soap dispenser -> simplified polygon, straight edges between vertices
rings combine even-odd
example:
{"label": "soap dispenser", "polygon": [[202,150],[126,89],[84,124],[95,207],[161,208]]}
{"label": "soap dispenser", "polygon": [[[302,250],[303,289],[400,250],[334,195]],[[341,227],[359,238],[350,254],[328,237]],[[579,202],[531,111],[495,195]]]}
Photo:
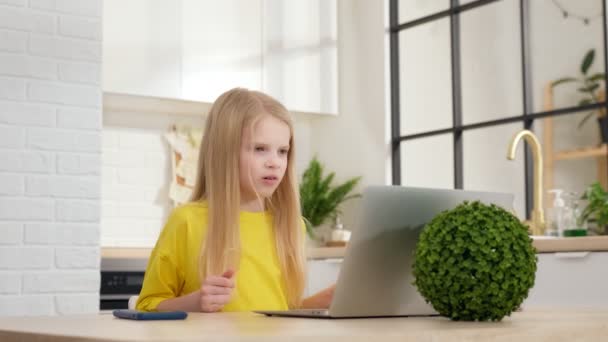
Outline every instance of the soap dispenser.
{"label": "soap dispenser", "polygon": [[565,215],[566,207],[564,199],[562,197],[563,189],[552,189],[547,192],[554,194],[553,206],[547,210],[547,218],[546,235],[555,237],[562,236],[565,229],[564,224]]}

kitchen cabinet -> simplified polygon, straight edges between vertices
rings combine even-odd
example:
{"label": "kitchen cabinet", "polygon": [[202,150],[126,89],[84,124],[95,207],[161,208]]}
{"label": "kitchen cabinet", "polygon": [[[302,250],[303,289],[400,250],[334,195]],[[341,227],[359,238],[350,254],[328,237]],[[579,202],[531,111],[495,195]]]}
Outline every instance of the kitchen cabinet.
{"label": "kitchen cabinet", "polygon": [[255,90],[262,90],[262,0],[226,0],[220,1],[182,0],[182,51],[182,94],[182,98],[189,100],[212,102],[226,90],[236,87],[243,87]]}
{"label": "kitchen cabinet", "polygon": [[181,94],[180,87],[180,52],[181,46],[180,9],[174,0],[132,0],[128,1],[114,0],[104,0],[103,5],[103,76],[102,85],[103,91],[139,95],[174,98],[179,98]]}
{"label": "kitchen cabinet", "polygon": [[288,3],[278,0],[229,0],[223,1],[201,0],[135,0],[131,1],[105,0],[104,4],[103,55],[103,91],[107,92],[170,98],[206,102],[213,102],[222,92],[237,86],[263,91],[280,100],[290,111],[337,114],[337,0],[293,0]]}
{"label": "kitchen cabinet", "polygon": [[338,114],[337,80],[337,0],[293,0],[288,2],[281,0],[264,0],[264,28],[263,89],[277,98],[291,110],[330,114]]}
{"label": "kitchen cabinet", "polygon": [[342,265],[342,258],[333,258],[329,259],[320,259],[310,260],[307,262],[308,270],[308,274],[307,285],[305,289],[305,296],[309,296],[318,292],[332,285],[337,281],[341,265]]}
{"label": "kitchen cabinet", "polygon": [[608,252],[561,252],[559,253],[538,253],[538,265],[535,283],[523,305],[524,309],[538,307],[585,307],[608,308],[608,273],[606,269],[608,262]]}

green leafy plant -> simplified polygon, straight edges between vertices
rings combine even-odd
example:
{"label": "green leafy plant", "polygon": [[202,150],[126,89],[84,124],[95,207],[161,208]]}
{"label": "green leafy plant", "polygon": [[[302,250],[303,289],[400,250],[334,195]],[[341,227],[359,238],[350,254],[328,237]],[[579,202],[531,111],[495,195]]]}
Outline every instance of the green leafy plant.
{"label": "green leafy plant", "polygon": [[417,243],[413,268],[415,279],[414,283],[424,298],[441,314],[454,320],[479,321],[499,321],[505,316],[516,310],[527,296],[530,288],[534,285],[537,259],[528,230],[514,215],[503,209],[494,205],[487,205],[476,201],[463,203],[453,209],[445,211],[438,215],[425,226]]}
{"label": "green leafy plant", "polygon": [[[595,49],[590,49],[585,55],[580,66],[581,75],[577,78],[573,77],[565,77],[552,82],[552,88],[562,84],[575,82],[579,86],[578,90],[583,96],[580,100],[578,105],[581,106],[600,102],[595,93],[600,86],[601,82],[606,80],[606,73],[599,73],[589,74],[589,71],[594,61],[595,53]],[[593,114],[593,112],[588,112],[578,125],[579,129]],[[600,111],[600,115],[602,115],[603,111]]]}
{"label": "green leafy plant", "polygon": [[316,157],[314,157],[305,171],[303,175],[299,190],[302,212],[305,220],[307,232],[311,238],[315,238],[314,229],[321,225],[329,219],[334,219],[340,212],[339,206],[343,202],[356,197],[360,197],[360,194],[350,194],[359,182],[361,177],[352,178],[341,184],[334,186],[332,183],[335,177],[335,173],[331,172],[326,176],[323,175],[323,167]]}
{"label": "green leafy plant", "polygon": [[588,220],[593,220],[596,224],[596,233],[601,235],[607,233],[606,227],[608,226],[608,193],[602,187],[599,182],[595,182],[588,187],[582,197],[582,199],[587,200],[588,202],[581,215],[578,220],[579,225],[581,225]]}

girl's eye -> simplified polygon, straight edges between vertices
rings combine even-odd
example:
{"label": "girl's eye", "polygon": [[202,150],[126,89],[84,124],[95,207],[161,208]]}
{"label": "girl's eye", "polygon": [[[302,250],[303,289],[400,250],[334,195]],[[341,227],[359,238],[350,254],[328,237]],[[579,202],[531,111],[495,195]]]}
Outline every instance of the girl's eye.
{"label": "girl's eye", "polygon": [[264,147],[260,146],[256,146],[255,149],[255,151],[264,151]]}
{"label": "girl's eye", "polygon": [[288,154],[288,150],[284,150],[286,149],[278,151],[281,152],[279,153],[284,155]]}

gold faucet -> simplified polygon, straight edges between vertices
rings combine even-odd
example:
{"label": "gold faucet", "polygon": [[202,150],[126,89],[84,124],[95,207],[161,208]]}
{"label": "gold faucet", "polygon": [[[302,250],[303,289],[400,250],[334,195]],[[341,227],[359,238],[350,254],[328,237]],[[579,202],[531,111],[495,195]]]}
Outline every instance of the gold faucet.
{"label": "gold faucet", "polygon": [[520,140],[523,138],[530,145],[532,152],[534,167],[534,201],[531,222],[527,222],[529,223],[532,235],[544,235],[545,229],[545,221],[543,207],[543,184],[542,180],[543,174],[543,160],[541,148],[538,138],[530,130],[522,130],[514,135],[510,142],[508,150],[507,157],[510,160],[514,160],[516,149]]}

